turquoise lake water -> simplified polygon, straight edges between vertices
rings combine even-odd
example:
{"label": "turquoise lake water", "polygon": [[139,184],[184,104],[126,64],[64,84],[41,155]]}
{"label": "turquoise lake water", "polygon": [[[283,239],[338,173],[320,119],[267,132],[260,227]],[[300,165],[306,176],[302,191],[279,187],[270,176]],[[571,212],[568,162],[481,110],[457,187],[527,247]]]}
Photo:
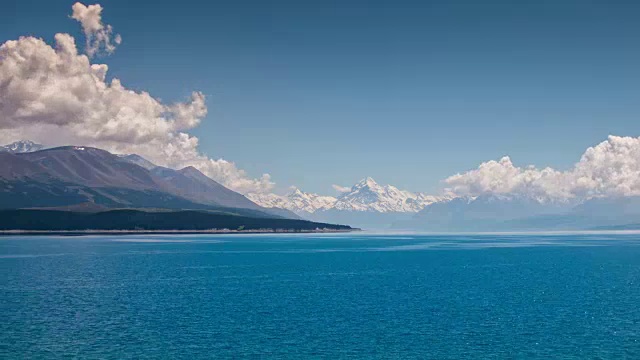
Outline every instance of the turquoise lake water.
{"label": "turquoise lake water", "polygon": [[77,357],[82,358],[301,358],[494,359],[513,358],[640,359],[640,234],[488,235],[341,235],[212,235],[172,236],[0,237],[0,359]]}

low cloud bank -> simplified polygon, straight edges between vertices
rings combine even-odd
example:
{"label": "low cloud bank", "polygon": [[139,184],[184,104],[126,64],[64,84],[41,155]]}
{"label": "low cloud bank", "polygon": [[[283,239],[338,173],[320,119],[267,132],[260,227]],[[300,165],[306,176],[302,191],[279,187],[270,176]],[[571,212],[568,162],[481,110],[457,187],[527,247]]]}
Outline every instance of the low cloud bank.
{"label": "low cloud bank", "polygon": [[490,194],[521,195],[552,201],[562,201],[595,197],[640,196],[640,137],[629,137],[609,136],[607,140],[586,150],[579,161],[569,171],[560,171],[550,168],[539,169],[533,166],[523,167],[516,167],[508,156],[496,161],[483,162],[477,169],[452,176],[444,180],[447,187],[446,191],[459,196],[476,196]]}

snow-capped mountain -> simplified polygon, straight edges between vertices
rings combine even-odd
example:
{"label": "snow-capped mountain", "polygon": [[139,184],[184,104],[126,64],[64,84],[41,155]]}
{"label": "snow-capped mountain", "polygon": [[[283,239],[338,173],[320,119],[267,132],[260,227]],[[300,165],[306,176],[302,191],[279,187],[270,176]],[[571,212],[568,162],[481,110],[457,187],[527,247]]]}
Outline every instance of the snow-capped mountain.
{"label": "snow-capped mountain", "polygon": [[337,197],[327,196],[304,192],[296,188],[291,192],[284,196],[272,194],[247,194],[251,200],[265,207],[276,207],[288,209],[298,213],[302,212],[311,213],[330,210],[354,212],[401,213],[414,213],[419,211],[429,204],[445,200],[449,198],[432,196],[421,193],[414,193],[402,190],[390,185],[380,185],[371,178],[367,177],[351,187],[351,189]]}
{"label": "snow-capped mountain", "polygon": [[293,211],[297,213],[314,213],[317,211],[329,209],[333,207],[337,200],[335,197],[329,196],[324,196],[316,194],[303,192],[295,187],[292,192],[284,196],[268,193],[270,194],[262,194],[252,193],[245,195],[251,200],[264,207],[271,208],[281,208]]}
{"label": "snow-capped mountain", "polygon": [[303,192],[296,188],[288,194],[283,196],[272,194],[248,194],[247,197],[258,204],[268,208],[282,208],[293,211],[300,216],[307,219],[317,221],[352,225],[366,229],[384,229],[397,222],[410,220],[417,213],[427,206],[438,202],[450,200],[450,197],[442,197],[434,196],[402,190],[390,185],[381,185],[375,182],[372,178],[368,177],[355,184],[347,191],[336,197]]}
{"label": "snow-capped mountain", "polygon": [[414,193],[407,191],[401,190],[391,185],[379,185],[371,177],[367,177],[352,187],[350,191],[346,192],[339,197],[333,207],[335,210],[356,211],[369,211],[385,213],[390,212],[418,212],[428,205],[435,202],[442,201],[444,198],[432,196],[421,193]]}
{"label": "snow-capped mountain", "polygon": [[0,152],[19,153],[26,153],[33,152],[44,149],[44,146],[33,142],[28,140],[20,140],[22,141],[17,141],[7,145],[0,146]]}

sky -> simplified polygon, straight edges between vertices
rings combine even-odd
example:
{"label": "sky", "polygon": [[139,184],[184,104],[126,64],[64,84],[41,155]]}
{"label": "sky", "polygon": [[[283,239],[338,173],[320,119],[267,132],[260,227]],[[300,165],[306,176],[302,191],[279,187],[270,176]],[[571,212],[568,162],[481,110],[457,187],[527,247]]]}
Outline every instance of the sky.
{"label": "sky", "polygon": [[[196,90],[206,96],[207,112],[189,132],[199,138],[198,150],[214,159],[225,158],[255,179],[268,172],[277,192],[294,185],[311,192],[334,193],[331,184],[349,186],[367,176],[411,191],[436,192],[450,175],[477,168],[481,163],[508,155],[514,164],[568,170],[579,160],[585,149],[606,140],[608,135],[640,137],[640,1],[491,1],[206,1],[174,2],[103,0],[102,20],[123,37],[113,54],[98,54],[93,60],[109,65],[107,79],[117,78],[129,89],[146,92],[169,103],[186,100]],[[81,26],[70,17],[73,1],[43,0],[3,0],[0,16],[0,42],[31,34],[53,45],[55,33],[71,33],[82,50],[84,42]]]}

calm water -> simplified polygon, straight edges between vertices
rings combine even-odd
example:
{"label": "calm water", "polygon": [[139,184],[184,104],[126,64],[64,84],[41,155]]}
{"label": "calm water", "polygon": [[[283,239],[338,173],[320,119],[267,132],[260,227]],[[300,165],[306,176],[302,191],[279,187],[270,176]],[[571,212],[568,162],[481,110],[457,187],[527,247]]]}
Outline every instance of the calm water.
{"label": "calm water", "polygon": [[0,358],[68,357],[97,358],[239,358],[255,357],[294,358],[430,358],[441,359],[480,358],[513,358],[640,359],[640,234],[430,236],[378,236],[358,234],[334,236],[188,236],[0,237]]}

